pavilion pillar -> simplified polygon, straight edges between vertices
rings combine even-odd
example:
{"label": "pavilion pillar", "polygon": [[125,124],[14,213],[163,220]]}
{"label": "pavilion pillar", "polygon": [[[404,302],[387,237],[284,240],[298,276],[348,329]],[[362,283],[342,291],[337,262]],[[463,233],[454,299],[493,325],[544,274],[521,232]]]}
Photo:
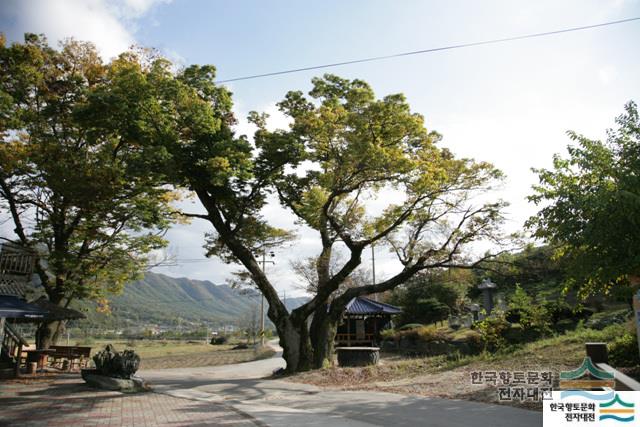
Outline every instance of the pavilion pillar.
{"label": "pavilion pillar", "polygon": [[0,351],[4,340],[5,330],[4,332],[5,322],[5,318],[3,317],[1,318],[0,319]]}

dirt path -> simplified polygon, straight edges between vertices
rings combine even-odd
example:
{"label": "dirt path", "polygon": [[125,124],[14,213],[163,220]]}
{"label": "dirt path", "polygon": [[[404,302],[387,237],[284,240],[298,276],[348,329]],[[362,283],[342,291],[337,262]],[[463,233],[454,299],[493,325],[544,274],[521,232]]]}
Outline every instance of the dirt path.
{"label": "dirt path", "polygon": [[216,366],[240,363],[267,358],[271,357],[275,352],[270,349],[257,350],[251,349],[245,350],[230,350],[212,351],[204,353],[198,353],[179,355],[170,355],[166,356],[142,358],[140,369],[148,370],[176,368]]}
{"label": "dirt path", "polygon": [[496,427],[532,427],[542,425],[542,413],[503,406],[467,401],[430,398],[377,391],[339,391],[321,388],[312,385],[271,378],[270,374],[277,368],[284,366],[284,359],[277,357],[259,361],[217,367],[149,370],[139,373],[151,383],[157,393],[208,402],[223,402],[269,426],[342,427],[371,427],[383,425],[403,426],[462,427],[477,425]]}

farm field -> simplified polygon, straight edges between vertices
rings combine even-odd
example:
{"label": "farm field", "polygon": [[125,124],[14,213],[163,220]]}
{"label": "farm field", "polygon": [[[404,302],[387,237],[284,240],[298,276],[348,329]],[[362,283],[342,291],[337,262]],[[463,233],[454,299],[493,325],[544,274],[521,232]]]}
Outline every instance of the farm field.
{"label": "farm field", "polygon": [[245,362],[270,357],[275,353],[269,348],[253,348],[232,350],[237,343],[218,345],[205,344],[201,341],[163,340],[97,340],[91,344],[93,354],[111,343],[119,351],[126,349],[133,349],[141,356],[141,364],[140,369],[159,369],[191,367],[214,366]]}

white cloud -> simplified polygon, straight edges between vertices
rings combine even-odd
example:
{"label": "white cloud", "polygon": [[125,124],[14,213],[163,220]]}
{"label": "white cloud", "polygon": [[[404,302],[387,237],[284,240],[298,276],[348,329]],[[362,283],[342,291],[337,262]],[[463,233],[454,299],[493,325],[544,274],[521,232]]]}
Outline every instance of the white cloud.
{"label": "white cloud", "polygon": [[600,80],[604,85],[608,85],[609,84],[614,80],[616,79],[617,75],[617,71],[615,67],[611,66],[607,66],[600,68],[598,71],[598,76]]}
{"label": "white cloud", "polygon": [[[280,111],[275,103],[271,103],[261,108],[257,108],[256,111],[268,114],[267,125],[267,129],[270,131],[274,131],[278,129],[287,130],[292,120],[292,119]],[[237,135],[243,135],[247,136],[249,140],[253,140],[253,135],[258,128],[247,120],[248,111],[244,111],[242,104],[236,101],[233,111],[238,123],[233,127]]]}
{"label": "white cloud", "polygon": [[18,28],[26,32],[39,33],[44,33],[53,44],[70,37],[80,40],[93,42],[105,60],[116,56],[130,46],[135,43],[135,21],[151,10],[155,4],[168,2],[168,0],[117,0],[113,1],[101,0],[11,0],[3,6],[6,7],[5,13],[12,15],[15,19]]}
{"label": "white cloud", "polygon": [[143,15],[151,9],[155,4],[162,3],[170,3],[172,0],[123,0],[119,2],[120,9],[120,13],[125,16],[134,17],[139,17]]}

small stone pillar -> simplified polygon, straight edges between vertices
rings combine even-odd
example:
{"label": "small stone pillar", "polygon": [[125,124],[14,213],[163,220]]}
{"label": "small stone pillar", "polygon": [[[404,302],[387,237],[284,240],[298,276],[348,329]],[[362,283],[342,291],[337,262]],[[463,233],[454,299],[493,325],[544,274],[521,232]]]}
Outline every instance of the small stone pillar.
{"label": "small stone pillar", "polygon": [[487,315],[491,314],[494,306],[493,303],[493,294],[498,286],[492,282],[488,279],[484,279],[477,287],[481,291],[483,298],[483,306],[485,310]]}
{"label": "small stone pillar", "polygon": [[479,321],[479,314],[480,308],[478,304],[471,304],[470,307],[470,309],[472,317],[472,321],[474,322]]}

